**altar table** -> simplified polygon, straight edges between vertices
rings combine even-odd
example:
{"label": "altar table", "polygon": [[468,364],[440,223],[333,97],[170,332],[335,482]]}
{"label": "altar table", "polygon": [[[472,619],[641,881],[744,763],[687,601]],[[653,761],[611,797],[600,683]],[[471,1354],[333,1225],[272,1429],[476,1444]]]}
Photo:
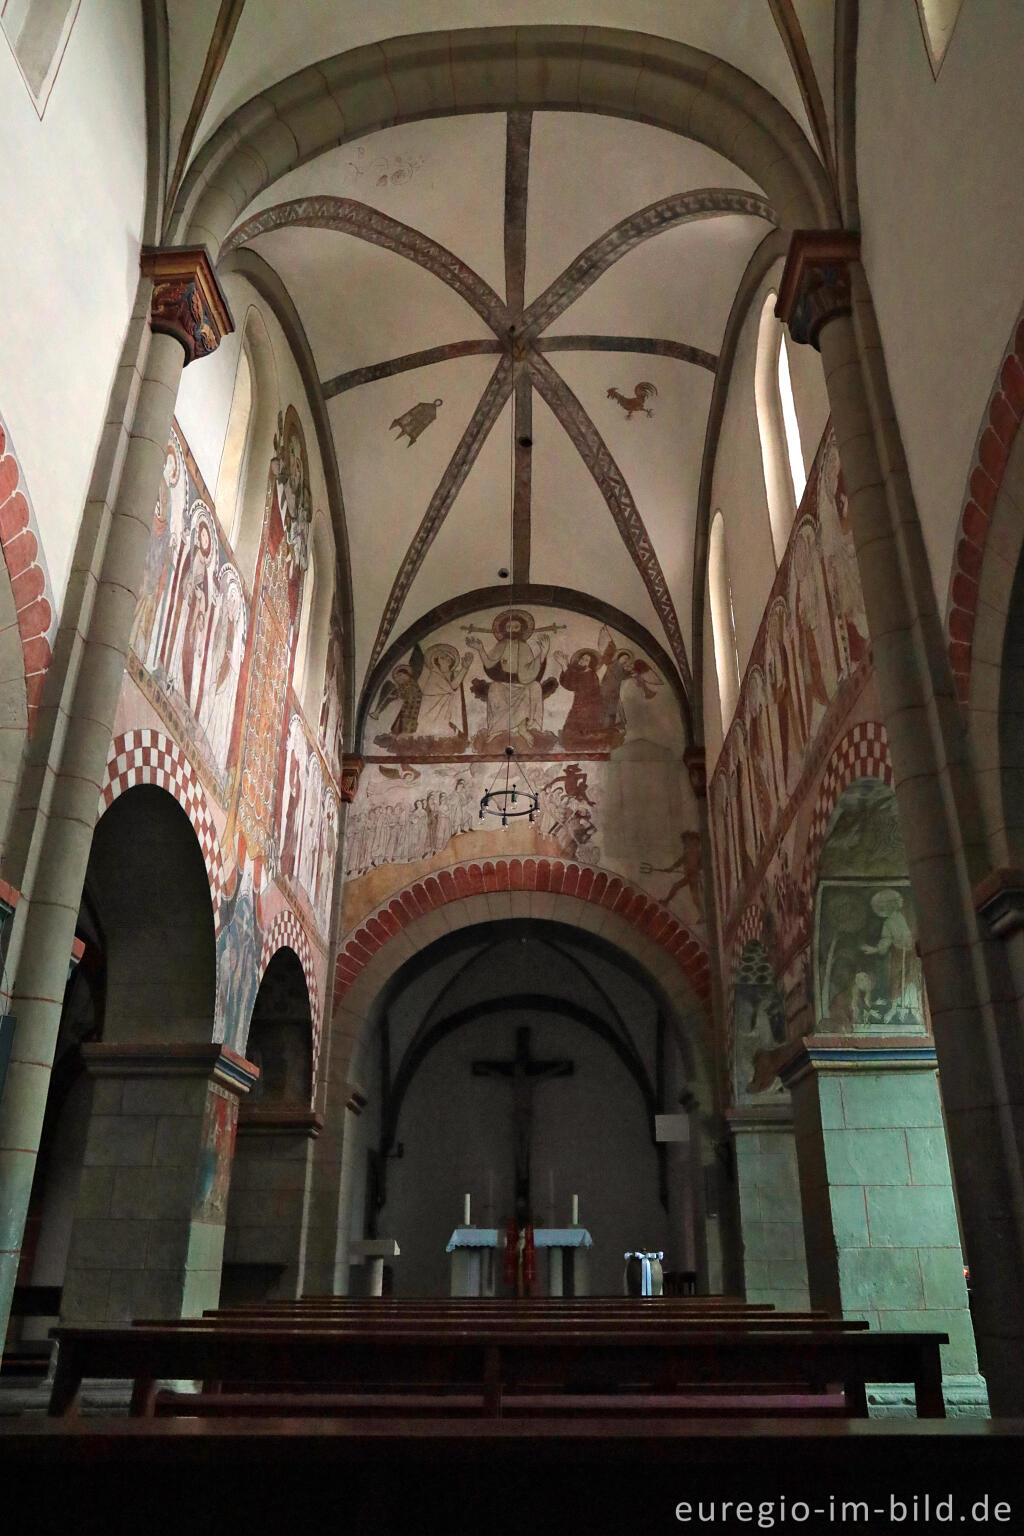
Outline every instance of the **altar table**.
{"label": "altar table", "polygon": [[[450,1295],[458,1297],[478,1296],[491,1297],[495,1295],[499,1268],[498,1251],[504,1252],[505,1229],[459,1226],[454,1229],[445,1249],[451,1256]],[[587,1252],[592,1245],[592,1235],[583,1227],[534,1228],[534,1248],[548,1250],[548,1294],[554,1296],[570,1295],[584,1296],[589,1294],[589,1269]]]}

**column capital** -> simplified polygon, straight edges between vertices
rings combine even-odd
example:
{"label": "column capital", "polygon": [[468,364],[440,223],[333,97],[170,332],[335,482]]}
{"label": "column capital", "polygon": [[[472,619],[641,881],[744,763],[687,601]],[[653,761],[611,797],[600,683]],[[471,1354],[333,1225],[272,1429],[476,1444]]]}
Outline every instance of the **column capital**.
{"label": "column capital", "polygon": [[204,246],[183,247],[144,247],[140,259],[141,272],[154,283],[149,322],[153,332],[172,336],[180,342],[185,352],[185,364],[212,353],[224,337],[233,331],[234,325],[230,310]]}
{"label": "column capital", "polygon": [[795,1041],[778,1069],[778,1075],[785,1086],[790,1089],[813,1073],[835,1073],[901,1071],[936,1070],[937,1062],[934,1040],[929,1036],[823,1036],[804,1036]]}
{"label": "column capital", "polygon": [[976,884],[972,893],[976,911],[991,933],[1005,940],[1024,928],[1024,869],[1002,867],[993,870]]}
{"label": "column capital", "polygon": [[344,753],[342,757],[340,794],[343,802],[350,804],[354,800],[361,774],[365,765],[363,757],[357,754]]}
{"label": "column capital", "polygon": [[304,1136],[311,1140],[319,1135],[323,1127],[323,1116],[317,1112],[294,1105],[262,1106],[258,1103],[243,1104],[239,1111],[238,1134],[269,1136]]}
{"label": "column capital", "polygon": [[683,761],[689,775],[691,787],[695,796],[699,799],[706,798],[707,788],[706,752],[703,746],[691,745],[684,750]]}
{"label": "column capital", "polygon": [[794,1116],[792,1106],[787,1104],[746,1105],[727,1108],[723,1113],[734,1139],[737,1135],[759,1133],[792,1133],[794,1129]]}
{"label": "column capital", "polygon": [[99,1042],[82,1045],[82,1055],[88,1072],[94,1077],[204,1077],[227,1088],[239,1096],[247,1094],[260,1076],[259,1068],[231,1049],[219,1043],[162,1044],[146,1042]]}
{"label": "column capital", "polygon": [[851,314],[852,304],[849,265],[859,259],[860,241],[858,234],[842,230],[798,230],[793,233],[780,284],[775,312],[778,319],[787,325],[794,342],[818,346],[818,335],[828,320]]}

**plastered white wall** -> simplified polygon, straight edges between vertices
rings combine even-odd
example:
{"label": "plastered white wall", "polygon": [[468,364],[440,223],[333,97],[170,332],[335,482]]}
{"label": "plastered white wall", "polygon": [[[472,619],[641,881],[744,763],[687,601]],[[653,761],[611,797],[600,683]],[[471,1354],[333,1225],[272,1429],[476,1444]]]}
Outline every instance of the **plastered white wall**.
{"label": "plastered white wall", "polygon": [[0,290],[5,295],[3,345],[0,349],[0,404],[17,450],[37,518],[56,602],[61,603],[113,378],[136,290],[144,205],[146,150],[142,24],[139,0],[86,0],[79,10],[43,119],[39,118],[6,39],[0,36]]}
{"label": "plastered white wall", "polygon": [[887,367],[941,613],[945,612],[956,528],[979,426],[1024,293],[1024,115],[1021,111],[1021,62],[1024,57],[1024,7],[1015,0],[966,0],[937,80],[933,78],[915,6],[867,0],[859,12],[857,149],[863,257],[878,315]]}

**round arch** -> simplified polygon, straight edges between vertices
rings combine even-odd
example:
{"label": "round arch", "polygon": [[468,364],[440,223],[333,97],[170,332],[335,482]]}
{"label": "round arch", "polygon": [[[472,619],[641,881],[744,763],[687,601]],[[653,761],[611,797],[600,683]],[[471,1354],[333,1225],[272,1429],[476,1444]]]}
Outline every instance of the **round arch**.
{"label": "round arch", "polygon": [[321,990],[318,980],[312,946],[304,928],[291,909],[284,909],[273,921],[263,942],[260,961],[260,985],[272,960],[281,949],[286,948],[294,952],[302,968],[308,994],[312,1025],[313,1058],[312,1063],[313,1092],[316,1088],[322,1029],[323,1008]]}
{"label": "round arch", "polygon": [[799,125],[772,95],[746,75],[703,50],[642,33],[602,27],[525,26],[514,28],[472,28],[412,35],[354,49],[311,65],[251,98],[224,121],[193,160],[167,223],[166,240],[178,244],[204,243],[217,252],[239,214],[265,188],[288,171],[331,148],[393,124],[438,116],[501,110],[583,111],[638,120],[690,137],[727,156],[757,182],[772,201],[780,225],[788,229],[836,227],[839,216],[825,170]]}
{"label": "round arch", "polygon": [[706,947],[665,908],[619,878],[559,861],[511,859],[453,866],[406,888],[339,945],[335,979],[332,1041],[337,1069],[358,1087],[366,1078],[366,1054],[373,1026],[375,1005],[398,971],[438,937],[496,920],[531,919],[560,924],[616,948],[663,1000],[703,1111],[711,1114],[716,1103],[710,1009],[711,975]]}

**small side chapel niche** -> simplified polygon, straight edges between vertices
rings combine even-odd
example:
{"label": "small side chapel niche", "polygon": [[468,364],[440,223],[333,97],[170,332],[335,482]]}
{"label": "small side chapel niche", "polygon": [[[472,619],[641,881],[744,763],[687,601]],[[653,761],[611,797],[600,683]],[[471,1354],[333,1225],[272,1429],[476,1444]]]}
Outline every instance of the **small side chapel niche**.
{"label": "small side chapel niche", "polygon": [[820,856],[814,918],[815,1012],[818,1031],[834,1034],[923,1032],[927,1027],[927,1011],[921,963],[916,948],[916,921],[895,797],[887,784],[866,777],[848,786],[833,811]]}
{"label": "small side chapel niche", "polygon": [[733,1008],[734,1039],[733,1044],[734,1081],[734,1100],[737,1105],[759,1103],[769,1096],[775,1097],[785,1093],[775,1069],[775,1053],[787,1041],[785,1006],[769,956],[762,942],[754,938],[743,947],[734,991]]}

